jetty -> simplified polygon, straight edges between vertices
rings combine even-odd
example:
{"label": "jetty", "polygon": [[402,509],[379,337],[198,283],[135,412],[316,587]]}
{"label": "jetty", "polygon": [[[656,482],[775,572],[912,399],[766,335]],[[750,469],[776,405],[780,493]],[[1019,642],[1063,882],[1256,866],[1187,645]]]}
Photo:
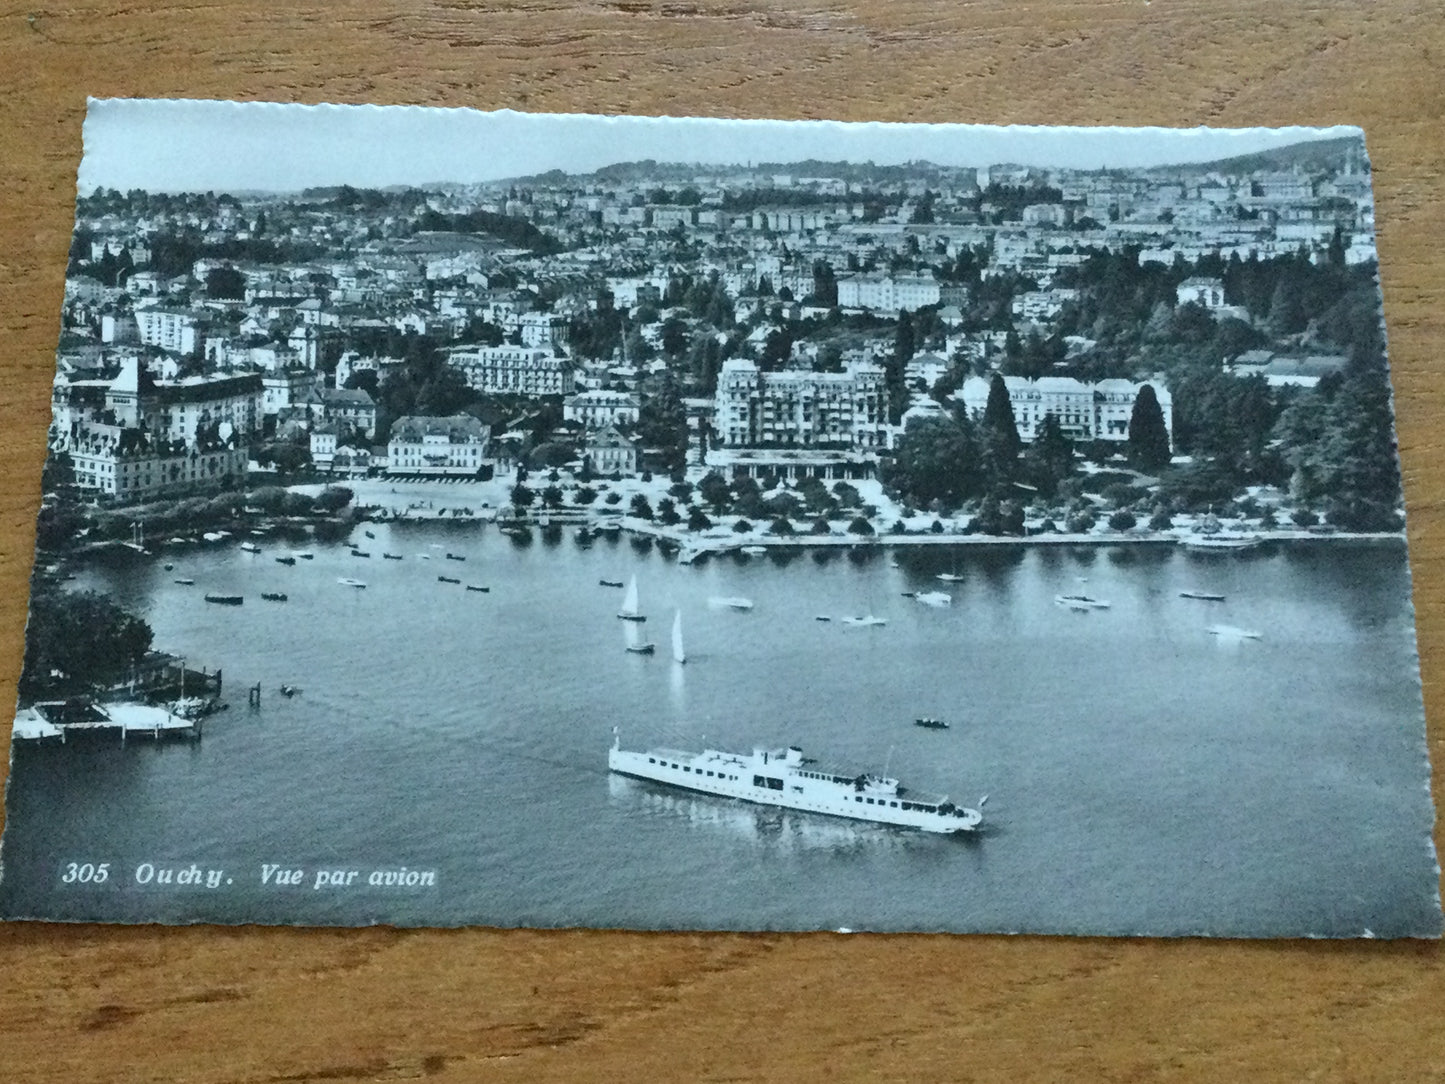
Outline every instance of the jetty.
{"label": "jetty", "polygon": [[84,699],[40,702],[18,711],[14,721],[13,736],[15,740],[35,741],[57,739],[64,744],[69,736],[97,733],[118,733],[122,745],[132,735],[159,740],[164,737],[201,738],[204,716],[185,717],[164,707],[132,702],[104,704]]}

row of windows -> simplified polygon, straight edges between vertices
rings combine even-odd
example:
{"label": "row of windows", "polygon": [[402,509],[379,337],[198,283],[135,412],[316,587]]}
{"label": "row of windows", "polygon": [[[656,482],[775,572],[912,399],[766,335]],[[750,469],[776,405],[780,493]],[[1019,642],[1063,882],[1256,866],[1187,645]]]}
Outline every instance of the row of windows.
{"label": "row of windows", "polygon": [[937,812],[937,807],[904,801],[878,799],[855,796],[855,802],[873,804],[895,808],[900,808],[906,811]]}
{"label": "row of windows", "polygon": [[735,775],[731,775],[711,770],[695,769],[688,766],[681,766],[676,763],[669,763],[665,761],[659,761],[652,757],[648,757],[649,764],[656,764],[662,767],[680,768],[685,772],[695,772],[699,775],[735,781],[739,778]]}

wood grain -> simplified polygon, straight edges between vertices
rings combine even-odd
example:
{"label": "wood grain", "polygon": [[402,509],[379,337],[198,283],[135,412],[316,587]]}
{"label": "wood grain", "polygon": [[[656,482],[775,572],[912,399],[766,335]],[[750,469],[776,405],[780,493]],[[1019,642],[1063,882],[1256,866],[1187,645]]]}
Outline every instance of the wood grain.
{"label": "wood grain", "polygon": [[[802,5],[775,0],[621,0],[585,3],[356,0],[300,7],[217,2],[110,4],[78,0],[56,9],[0,4],[0,355],[8,380],[0,411],[0,702],[13,702],[85,95],[398,102],[571,111],[988,122],[1254,125],[1352,123],[1365,127],[1373,164],[1432,753],[1439,766],[1445,698],[1445,476],[1442,471],[1445,190],[1442,184],[1445,24],[1435,3],[1126,2],[853,0]],[[1142,941],[984,937],[696,936],[605,933],[108,927],[14,924],[0,928],[0,1079],[21,1081],[682,1080],[1438,1080],[1445,1076],[1442,956],[1436,944]]]}

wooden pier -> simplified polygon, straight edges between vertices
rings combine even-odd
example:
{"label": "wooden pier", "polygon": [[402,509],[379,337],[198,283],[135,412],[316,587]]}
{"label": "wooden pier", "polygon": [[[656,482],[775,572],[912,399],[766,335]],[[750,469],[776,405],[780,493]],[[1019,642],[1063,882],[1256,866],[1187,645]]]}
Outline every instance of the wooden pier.
{"label": "wooden pier", "polygon": [[101,704],[86,700],[39,702],[21,710],[15,717],[13,735],[15,740],[38,741],[54,738],[65,744],[68,736],[95,733],[118,733],[122,745],[132,735],[159,740],[164,737],[179,737],[197,741],[202,735],[202,717],[186,718],[165,708],[147,704],[128,702]]}

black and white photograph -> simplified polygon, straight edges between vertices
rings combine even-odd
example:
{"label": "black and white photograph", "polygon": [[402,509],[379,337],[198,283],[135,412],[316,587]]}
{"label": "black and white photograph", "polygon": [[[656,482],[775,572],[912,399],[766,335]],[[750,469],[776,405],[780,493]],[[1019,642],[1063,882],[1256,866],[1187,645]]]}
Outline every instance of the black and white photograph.
{"label": "black and white photograph", "polygon": [[1366,141],[1360,128],[1122,129],[613,117],[420,108],[108,99],[89,103],[67,269],[0,860],[0,918],[109,922],[1364,938],[1439,937],[1441,917],[1423,710]]}

